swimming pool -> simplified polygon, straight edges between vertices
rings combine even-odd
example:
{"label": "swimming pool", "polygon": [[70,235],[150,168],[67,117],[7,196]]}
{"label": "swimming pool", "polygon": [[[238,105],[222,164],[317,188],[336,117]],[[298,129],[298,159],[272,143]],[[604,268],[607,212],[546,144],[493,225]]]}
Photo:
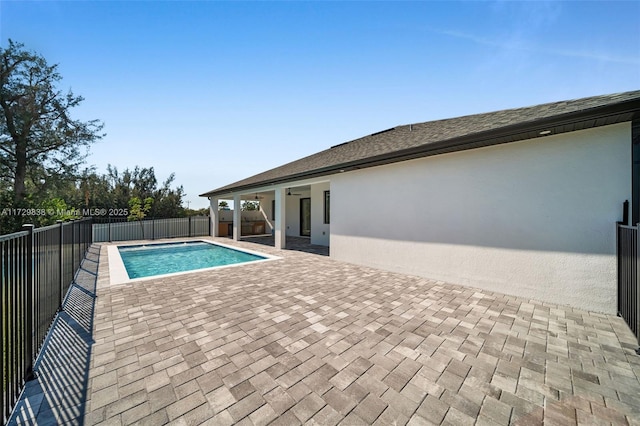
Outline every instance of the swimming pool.
{"label": "swimming pool", "polygon": [[[119,275],[122,281],[124,272],[129,280],[142,278],[162,276],[166,275],[241,264],[251,262],[268,260],[273,257],[253,252],[249,252],[230,247],[202,241],[191,241],[187,242],[165,243],[139,245],[118,246],[115,251],[110,249],[110,272],[112,262],[116,268],[115,275]],[[124,271],[117,271],[120,264]]]}

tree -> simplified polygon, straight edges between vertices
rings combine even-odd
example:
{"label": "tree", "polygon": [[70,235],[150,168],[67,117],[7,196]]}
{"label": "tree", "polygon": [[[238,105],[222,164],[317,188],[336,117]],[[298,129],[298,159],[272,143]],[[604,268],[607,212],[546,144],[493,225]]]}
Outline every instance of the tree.
{"label": "tree", "polygon": [[229,208],[228,202],[223,200],[219,202],[218,207],[219,210],[228,210]]}
{"label": "tree", "polygon": [[11,183],[15,205],[21,205],[27,197],[27,190],[30,185],[36,188],[51,179],[74,178],[79,166],[88,154],[81,150],[105,135],[100,133],[104,125],[98,120],[83,121],[71,119],[70,110],[80,104],[84,99],[73,94],[70,89],[65,95],[56,87],[62,78],[57,69],[58,65],[49,65],[42,55],[25,50],[24,45],[10,40],[7,49],[0,48],[0,178],[5,184]]}
{"label": "tree", "polygon": [[187,216],[209,216],[211,210],[207,207],[204,208],[198,209],[188,209],[185,211]]}
{"label": "tree", "polygon": [[132,197],[129,201],[129,212],[128,221],[136,220],[140,221],[144,219],[150,211],[154,201],[152,197],[148,197],[144,199],[144,203],[137,197]]}
{"label": "tree", "polygon": [[127,218],[128,221],[132,221],[136,220],[139,221],[142,231],[142,239],[144,239],[144,226],[142,221],[147,215],[151,209],[154,201],[153,198],[149,197],[145,198],[143,203],[140,198],[136,197],[132,197],[129,201],[129,214]]}
{"label": "tree", "polygon": [[259,201],[242,201],[241,206],[241,210],[244,211],[254,211],[259,210]]}
{"label": "tree", "polygon": [[[173,172],[163,183],[162,187],[156,189],[154,188],[154,198],[158,200],[157,204],[154,207],[154,215],[157,217],[163,217],[167,218],[176,217],[184,217],[186,214],[185,210],[182,206],[182,199],[185,194],[182,185],[172,190],[171,185],[175,179],[175,175]],[[153,173],[153,168],[150,169]]]}
{"label": "tree", "polygon": [[77,218],[72,214],[73,210],[69,208],[65,201],[59,198],[52,198],[41,203],[40,209],[48,213],[46,216],[42,216],[43,220],[35,225],[43,226],[52,224],[59,220],[65,221]]}
{"label": "tree", "polygon": [[118,208],[125,207],[132,197],[136,197],[142,200],[149,197],[155,199],[151,213],[154,217],[159,218],[181,217],[185,216],[185,212],[182,206],[182,199],[185,194],[182,185],[174,189],[171,186],[176,178],[173,172],[163,183],[159,188],[153,167],[147,168],[141,168],[137,166],[132,170],[125,169],[121,174],[117,168],[109,165],[107,169],[108,174],[106,179],[110,182],[112,198],[112,207]]}
{"label": "tree", "polygon": [[84,170],[79,180],[70,190],[68,196],[75,204],[85,208],[102,209],[124,208],[127,205],[119,206],[115,205],[113,198],[112,189],[107,175],[98,175],[93,168]]}
{"label": "tree", "polygon": [[[10,188],[0,179],[0,230],[0,234],[18,231],[23,223],[31,223],[39,227],[49,225],[60,219],[64,220],[70,217],[76,218],[84,214],[126,216],[130,209],[130,200],[135,199],[138,207],[145,217],[164,218],[184,217],[188,215],[209,215],[209,209],[189,210],[182,207],[182,200],[185,194],[182,186],[172,187],[176,175],[172,174],[159,186],[153,167],[143,168],[137,166],[132,170],[126,169],[122,172],[109,164],[106,174],[99,174],[93,167],[87,168],[76,174],[75,179],[49,179],[45,188],[38,192],[36,198],[32,192],[27,194],[24,207],[20,207],[24,212],[32,211],[37,213],[27,216],[11,214],[13,202],[13,194]],[[148,198],[154,200],[145,211],[144,200]],[[94,217],[95,220],[107,220],[107,217]],[[69,211],[70,215],[57,213]],[[134,220],[141,220],[136,216]]]}

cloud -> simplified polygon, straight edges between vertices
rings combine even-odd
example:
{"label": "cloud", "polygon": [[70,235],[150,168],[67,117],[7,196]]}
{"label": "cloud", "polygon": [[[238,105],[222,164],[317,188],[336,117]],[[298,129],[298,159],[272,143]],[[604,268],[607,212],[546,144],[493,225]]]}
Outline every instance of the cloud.
{"label": "cloud", "polygon": [[504,50],[513,50],[538,54],[575,58],[579,58],[596,61],[636,65],[640,65],[640,57],[626,56],[618,56],[593,50],[576,50],[560,49],[531,45],[531,43],[523,41],[522,37],[502,38],[499,40],[475,35],[475,34],[452,30],[445,30],[431,29],[432,32],[451,37],[470,41],[477,44],[498,48]]}
{"label": "cloud", "polygon": [[[478,35],[477,31],[485,30],[463,30],[431,28],[433,32],[450,37],[468,41],[475,44],[492,47],[501,50],[503,54],[512,55],[519,53],[539,55],[549,55],[567,58],[578,58],[598,62],[636,65],[640,65],[640,55],[636,52],[616,54],[611,51],[585,45],[587,41],[584,37],[570,37],[568,28],[575,27],[575,23],[580,21],[575,16],[575,10],[567,10],[568,5],[554,1],[517,2],[500,0],[489,3],[490,13],[484,17],[484,22],[479,24],[486,28],[486,34]],[[546,43],[542,40],[549,39],[550,34],[558,34],[553,41]],[[558,36],[565,46],[558,48]],[[580,43],[579,47],[573,48],[576,43]]]}

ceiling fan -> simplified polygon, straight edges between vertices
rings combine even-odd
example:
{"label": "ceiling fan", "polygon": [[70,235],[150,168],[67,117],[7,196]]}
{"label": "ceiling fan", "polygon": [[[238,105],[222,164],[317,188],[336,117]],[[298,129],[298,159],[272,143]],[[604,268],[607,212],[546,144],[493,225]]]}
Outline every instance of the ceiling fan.
{"label": "ceiling fan", "polygon": [[258,193],[256,193],[254,199],[255,200],[257,201],[262,199],[264,198],[263,196],[259,196]]}
{"label": "ceiling fan", "polygon": [[288,189],[287,196],[293,196],[291,195],[298,196],[303,194],[291,193],[291,189],[289,187]]}

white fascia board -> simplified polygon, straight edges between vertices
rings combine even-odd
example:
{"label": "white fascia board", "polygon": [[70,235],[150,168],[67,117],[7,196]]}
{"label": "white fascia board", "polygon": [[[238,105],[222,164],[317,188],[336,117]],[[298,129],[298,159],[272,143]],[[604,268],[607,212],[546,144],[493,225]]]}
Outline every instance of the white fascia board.
{"label": "white fascia board", "polygon": [[271,184],[253,188],[251,189],[246,189],[238,191],[233,191],[222,195],[218,195],[214,198],[221,200],[233,199],[234,195],[239,194],[240,196],[249,195],[255,195],[255,193],[275,191],[278,188],[294,188],[300,186],[314,185],[315,184],[330,182],[332,174],[320,177],[299,180],[297,181],[292,181],[283,183]]}

